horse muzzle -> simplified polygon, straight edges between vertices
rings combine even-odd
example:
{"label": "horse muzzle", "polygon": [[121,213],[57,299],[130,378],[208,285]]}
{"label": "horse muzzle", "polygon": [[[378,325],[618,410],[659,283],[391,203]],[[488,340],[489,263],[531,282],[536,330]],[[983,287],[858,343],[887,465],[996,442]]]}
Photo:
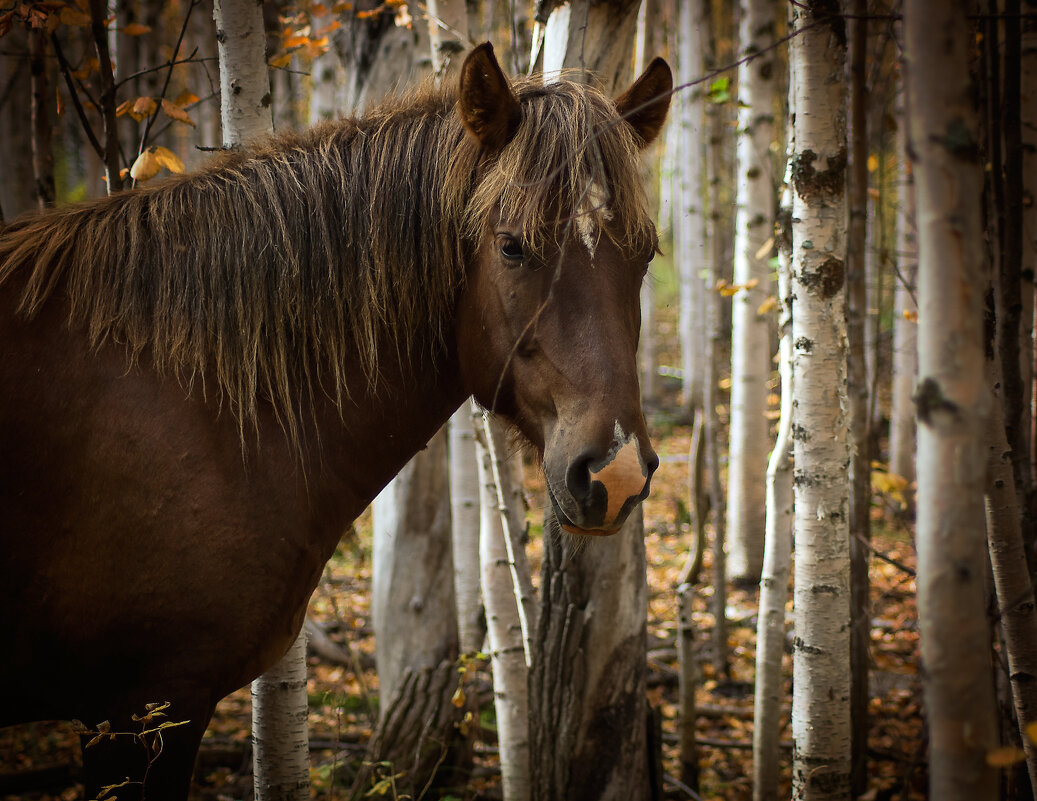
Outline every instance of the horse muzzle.
{"label": "horse muzzle", "polygon": [[660,461],[650,446],[643,447],[637,435],[627,435],[617,421],[609,448],[603,450],[592,448],[580,451],[574,457],[566,459],[553,458],[556,454],[566,452],[565,447],[555,447],[555,454],[545,454],[545,471],[548,493],[560,526],[569,533],[603,536],[614,534],[620,529],[632,509],[649,495],[651,478]]}

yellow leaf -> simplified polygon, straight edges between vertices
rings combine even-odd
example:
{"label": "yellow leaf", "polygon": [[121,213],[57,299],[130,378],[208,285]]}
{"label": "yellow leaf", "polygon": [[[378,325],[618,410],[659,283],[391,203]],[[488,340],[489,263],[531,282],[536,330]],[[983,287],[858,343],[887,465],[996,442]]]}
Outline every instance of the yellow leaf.
{"label": "yellow leaf", "polygon": [[757,316],[763,316],[778,306],[778,300],[776,296],[770,295],[761,303],[757,309]]}
{"label": "yellow leaf", "polygon": [[158,105],[153,98],[144,96],[136,98],[129,112],[130,116],[134,118],[138,122],[156,113]]}
{"label": "yellow leaf", "polygon": [[867,161],[867,168],[868,172],[874,172],[878,169],[879,165],[878,157],[874,154],[869,154]]}
{"label": "yellow leaf", "polygon": [[277,68],[285,68],[290,62],[292,57],[290,53],[286,52],[272,57],[269,61],[270,66]]}
{"label": "yellow leaf", "polygon": [[151,148],[148,148],[141,153],[135,161],[130,170],[131,177],[135,180],[143,182],[152,178],[160,172],[161,166]]}
{"label": "yellow leaf", "polygon": [[1025,731],[1027,736],[1031,742],[1037,743],[1037,721],[1029,723],[1025,728]]}
{"label": "yellow leaf", "polygon": [[717,383],[718,388],[725,390],[731,389],[731,378],[721,378]]}
{"label": "yellow leaf", "polygon": [[772,236],[762,245],[754,255],[755,260],[759,261],[767,256],[774,246],[774,237]]}
{"label": "yellow leaf", "polygon": [[189,90],[183,90],[172,102],[177,106],[182,107],[199,102],[200,98]]}
{"label": "yellow leaf", "polygon": [[759,278],[752,278],[744,284],[742,288],[747,290],[751,290],[755,288],[759,283]]}
{"label": "yellow leaf", "polygon": [[1020,749],[1013,746],[1002,746],[987,752],[986,759],[987,764],[993,767],[1008,767],[1021,762],[1025,759],[1025,753]]}
{"label": "yellow leaf", "polygon": [[919,318],[918,317],[918,312],[915,310],[904,310],[903,315],[906,320],[917,323]]}
{"label": "yellow leaf", "polygon": [[466,702],[466,697],[463,688],[459,686],[453,695],[451,702],[456,708],[460,708],[464,706]]}
{"label": "yellow leaf", "polygon": [[149,148],[154,151],[155,158],[161,166],[166,168],[171,172],[182,174],[185,170],[185,166],[178,156],[167,148],[160,146]]}
{"label": "yellow leaf", "polygon": [[153,30],[150,26],[135,22],[127,25],[121,29],[121,32],[129,36],[140,36],[151,32]]}
{"label": "yellow leaf", "polygon": [[164,113],[171,118],[180,122],[196,127],[195,123],[187,113],[181,108],[168,100],[163,98],[161,102],[161,106]]}

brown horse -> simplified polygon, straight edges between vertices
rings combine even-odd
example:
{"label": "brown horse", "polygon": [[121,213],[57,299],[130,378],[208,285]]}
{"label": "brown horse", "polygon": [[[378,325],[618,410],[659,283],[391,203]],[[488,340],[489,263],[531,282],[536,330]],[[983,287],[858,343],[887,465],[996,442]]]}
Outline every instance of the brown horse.
{"label": "brown horse", "polygon": [[[509,418],[540,451],[557,517],[572,531],[609,534],[646,493],[656,462],[641,413],[635,363],[639,326],[638,289],[656,244],[637,170],[637,153],[658,134],[669,104],[671,71],[658,59],[617,102],[574,82],[507,81],[487,44],[464,63],[459,88],[392,100],[369,114],[223,156],[195,175],[18,220],[0,234],[0,504],[3,557],[0,573],[0,725],[43,719],[109,720],[113,731],[138,731],[130,717],[152,702],[171,701],[170,719],[190,723],[166,732],[164,750],[147,771],[147,798],[185,798],[198,744],[217,702],[281,658],[303,623],[307,600],[343,531],[469,394]],[[144,774],[145,755],[119,739],[85,751],[88,790]]]}

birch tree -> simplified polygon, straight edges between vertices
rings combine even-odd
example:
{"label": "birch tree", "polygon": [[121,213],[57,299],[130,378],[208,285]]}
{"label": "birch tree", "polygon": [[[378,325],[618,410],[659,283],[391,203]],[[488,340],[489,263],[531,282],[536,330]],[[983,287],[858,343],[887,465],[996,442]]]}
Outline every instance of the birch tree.
{"label": "birch tree", "polygon": [[767,483],[765,551],[761,578],[757,638],[753,730],[753,801],[775,801],[779,798],[780,752],[779,742],[781,709],[784,692],[782,661],[786,636],[785,614],[793,532],[793,404],[794,390],[792,330],[793,302],[791,286],[792,232],[791,160],[788,164],[776,229],[779,256],[778,295],[780,312],[779,325],[779,364],[781,403],[777,438],[768,462]]}
{"label": "birch tree", "polygon": [[997,778],[985,755],[997,740],[989,656],[989,633],[985,617],[984,522],[982,496],[986,463],[982,447],[990,400],[984,376],[982,237],[980,209],[983,171],[969,63],[974,37],[965,6],[930,0],[906,0],[904,10],[908,135],[917,195],[919,257],[919,381],[915,399],[918,413],[918,606],[925,700],[929,731],[930,797],[948,801],[993,799],[997,791]]}
{"label": "birch tree", "polygon": [[461,653],[472,653],[481,649],[486,632],[486,623],[481,596],[480,549],[481,500],[475,435],[470,405],[466,402],[454,414],[448,423],[449,441],[449,491],[451,506],[451,520],[453,563],[459,645]]}
{"label": "birch tree", "polygon": [[[645,715],[645,650],[647,599],[642,514],[636,509],[620,532],[605,540],[589,543],[578,554],[545,513],[544,560],[541,581],[541,611],[537,634],[538,659],[534,662],[530,688],[534,798],[643,799],[648,781]],[[556,7],[547,21],[543,67],[548,81],[563,67],[596,71],[608,93],[627,82],[638,4],[630,0],[594,3],[584,0],[573,0]],[[599,724],[603,718],[610,720],[606,728]]]}
{"label": "birch tree", "polygon": [[[676,175],[673,211],[673,236],[679,283],[678,325],[683,381],[683,403],[685,411],[693,414],[702,409],[704,361],[706,357],[706,295],[709,290],[702,278],[708,259],[704,205],[705,193],[705,146],[704,93],[697,87],[679,92],[675,98],[675,119],[669,124],[676,132]],[[703,38],[699,26],[709,24],[701,3],[684,2],[677,4],[676,63],[678,85],[688,85],[699,79],[704,74]]]}
{"label": "birch tree", "polygon": [[535,607],[528,566],[515,529],[517,519],[507,502],[509,470],[501,460],[504,446],[499,424],[473,406],[480,437],[476,445],[481,503],[480,548],[481,573],[490,650],[503,793],[505,801],[528,801],[531,795],[528,672],[531,661],[530,644],[526,638],[536,620],[530,620],[519,600],[524,597],[526,608]]}
{"label": "birch tree", "polygon": [[[309,773],[305,649],[305,633],[301,631],[281,661],[252,683],[254,781],[256,798],[301,801],[309,798]],[[235,148],[273,131],[270,103],[270,87],[266,61],[262,7],[248,0],[216,0],[214,11],[219,58],[221,93],[221,116],[224,148]]]}
{"label": "birch tree", "polygon": [[914,181],[908,158],[906,135],[907,118],[903,91],[901,91],[901,110],[897,141],[900,166],[898,186],[898,204],[896,218],[896,271],[897,277],[894,302],[892,384],[888,466],[890,473],[900,476],[908,483],[914,480],[915,434],[915,420],[913,398],[917,374],[917,327],[916,283],[918,259],[917,250]]}
{"label": "birch tree", "polygon": [[835,2],[816,0],[793,6],[790,17],[795,35],[789,44],[795,114],[791,171],[793,194],[793,352],[795,423],[794,431],[795,629],[793,684],[793,797],[799,799],[847,799],[850,795],[850,656],[849,435],[845,301],[846,213],[845,182],[847,161],[844,23]]}
{"label": "birch tree", "polygon": [[742,62],[738,69],[738,102],[734,284],[742,288],[733,298],[731,340],[731,383],[727,521],[728,543],[728,573],[733,582],[757,584],[762,569],[765,513],[765,475],[770,439],[767,411],[768,381],[771,375],[770,316],[758,311],[771,292],[768,240],[773,231],[774,193],[770,147],[774,137],[773,115],[775,59],[769,50],[774,42],[776,5],[772,0],[742,0],[739,33],[741,56],[757,56]]}

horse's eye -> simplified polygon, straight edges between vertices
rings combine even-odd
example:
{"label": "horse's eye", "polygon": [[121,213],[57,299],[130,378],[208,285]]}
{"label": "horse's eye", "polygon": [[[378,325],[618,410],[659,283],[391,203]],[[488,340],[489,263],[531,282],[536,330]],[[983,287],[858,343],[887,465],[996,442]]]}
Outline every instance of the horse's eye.
{"label": "horse's eye", "polygon": [[525,255],[521,244],[518,240],[511,236],[507,235],[498,235],[497,242],[501,255],[505,260],[514,262],[521,261]]}

